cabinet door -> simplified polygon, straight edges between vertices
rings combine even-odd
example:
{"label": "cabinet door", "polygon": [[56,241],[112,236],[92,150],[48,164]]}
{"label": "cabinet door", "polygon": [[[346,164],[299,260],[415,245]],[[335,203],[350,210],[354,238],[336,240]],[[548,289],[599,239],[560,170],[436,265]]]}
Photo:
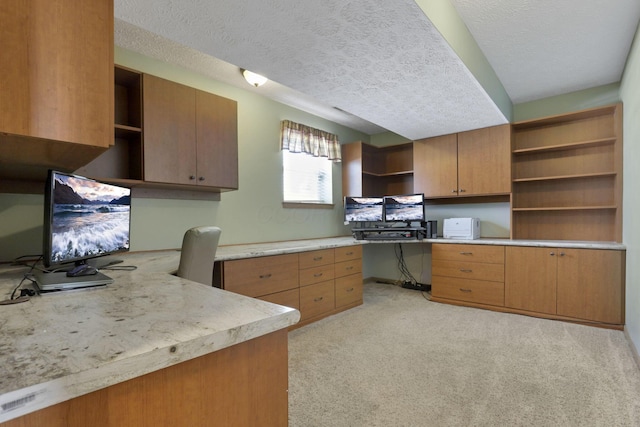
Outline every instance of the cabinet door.
{"label": "cabinet door", "polygon": [[457,134],[443,136],[419,140],[414,142],[413,150],[414,184],[414,192],[419,193],[424,193],[426,198],[433,197],[449,197],[458,195],[457,188]]}
{"label": "cabinet door", "polygon": [[363,196],[363,180],[362,176],[363,170],[363,163],[362,142],[358,141],[352,143],[341,145],[341,152],[342,160],[341,164],[342,170],[342,196],[348,196],[359,197]]}
{"label": "cabinet door", "polygon": [[143,78],[144,128],[144,181],[194,185],[196,181],[195,116],[195,89],[153,76],[144,74]]}
{"label": "cabinet door", "polygon": [[552,248],[512,247],[508,246],[506,250],[505,269],[505,306],[507,307],[541,313],[556,314],[556,284],[557,250]]}
{"label": "cabinet door", "polygon": [[458,133],[458,187],[459,195],[480,195],[509,193],[511,189],[511,157],[510,124]]}
{"label": "cabinet door", "polygon": [[196,152],[197,164],[197,184],[222,188],[233,189],[238,189],[238,157],[237,134],[237,102],[232,100],[202,91],[196,90],[196,132],[197,148]]}
{"label": "cabinet door", "polygon": [[623,298],[624,252],[608,250],[560,249],[558,263],[558,284],[557,307],[559,315],[594,321],[617,324],[624,324]]}
{"label": "cabinet door", "polygon": [[[0,132],[108,148],[113,142],[113,1],[30,0],[26,1],[0,1],[0,38],[1,42],[0,57],[0,112]],[[41,141],[43,155],[49,152]],[[71,156],[78,156],[73,150],[69,150]]]}

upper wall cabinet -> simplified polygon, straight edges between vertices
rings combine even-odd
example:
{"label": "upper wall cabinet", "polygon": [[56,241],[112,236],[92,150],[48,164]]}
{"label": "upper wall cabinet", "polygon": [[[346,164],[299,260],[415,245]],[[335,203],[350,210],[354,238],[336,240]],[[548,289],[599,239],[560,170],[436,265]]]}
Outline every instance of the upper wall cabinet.
{"label": "upper wall cabinet", "polygon": [[464,196],[506,195],[511,191],[510,124],[497,126],[415,141],[413,149],[414,181],[414,192],[423,192],[426,198],[446,198]]}
{"label": "upper wall cabinet", "polygon": [[398,194],[407,194],[413,192],[413,150],[412,143],[383,147],[378,147],[358,141],[342,145],[342,170],[343,180],[342,184],[343,196],[378,196]]}
{"label": "upper wall cabinet", "polygon": [[[238,189],[237,105],[235,101],[124,67],[115,66],[115,145],[92,162],[79,169],[77,173],[134,187],[179,190],[183,197],[188,194],[183,190],[213,193]],[[155,192],[153,196],[162,197],[162,193]]]}
{"label": "upper wall cabinet", "polygon": [[0,177],[5,178],[44,180],[48,167],[71,172],[93,159],[113,144],[113,2],[108,0],[73,1],[69,0],[3,0],[0,4],[0,94]]}
{"label": "upper wall cabinet", "polygon": [[622,104],[607,106],[513,124],[513,174],[512,237],[522,239],[547,239],[621,241],[622,237]]}
{"label": "upper wall cabinet", "polygon": [[237,123],[236,102],[219,96],[201,91],[150,75],[143,76],[144,147],[144,181],[177,184],[184,184],[229,189],[238,189],[237,150]]}

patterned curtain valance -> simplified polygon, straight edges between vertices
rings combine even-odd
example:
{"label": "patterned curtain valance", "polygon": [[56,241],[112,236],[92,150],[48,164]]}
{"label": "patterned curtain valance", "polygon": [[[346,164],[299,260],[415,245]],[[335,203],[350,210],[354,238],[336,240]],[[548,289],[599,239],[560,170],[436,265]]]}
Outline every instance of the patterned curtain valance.
{"label": "patterned curtain valance", "polygon": [[337,135],[286,120],[281,121],[281,149],[296,153],[302,152],[310,154],[316,157],[326,157],[330,160],[337,162],[341,161],[341,153],[340,146]]}

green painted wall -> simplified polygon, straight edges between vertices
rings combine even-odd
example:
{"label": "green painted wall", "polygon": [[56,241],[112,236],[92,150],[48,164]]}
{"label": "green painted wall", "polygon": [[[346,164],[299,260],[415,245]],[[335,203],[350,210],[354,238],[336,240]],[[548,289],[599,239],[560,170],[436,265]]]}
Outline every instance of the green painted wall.
{"label": "green painted wall", "polygon": [[[132,223],[131,248],[136,251],[180,247],[184,230],[197,225],[218,225],[223,229],[221,244],[247,243],[336,236],[350,233],[342,223],[341,167],[339,163],[333,166],[333,198],[335,206],[331,209],[282,208],[282,166],[279,148],[280,120],[287,119],[337,134],[342,143],[358,140],[369,141],[369,136],[321,118],[270,100],[248,85],[246,90],[227,85],[196,73],[122,49],[116,48],[115,63],[236,100],[238,108],[239,190],[222,194],[220,201],[208,201],[134,198],[132,202]],[[37,254],[41,252],[43,210],[43,197],[35,195],[0,194],[0,261],[7,261],[24,254]]]}
{"label": "green painted wall", "polygon": [[623,197],[623,242],[627,248],[626,261],[626,330],[633,343],[637,354],[640,349],[640,208],[640,194],[637,188],[637,184],[640,180],[640,108],[640,30],[638,30],[624,72],[620,91],[623,104],[623,122],[624,142],[623,153],[624,159],[623,166],[624,174]]}

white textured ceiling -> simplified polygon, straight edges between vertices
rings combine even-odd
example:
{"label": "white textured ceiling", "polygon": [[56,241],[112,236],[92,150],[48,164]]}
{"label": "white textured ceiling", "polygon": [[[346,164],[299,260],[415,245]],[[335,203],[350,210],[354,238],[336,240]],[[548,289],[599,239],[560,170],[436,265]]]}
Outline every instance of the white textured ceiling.
{"label": "white textured ceiling", "polygon": [[[411,140],[504,123],[506,118],[413,0],[237,0],[231,1],[115,0],[115,41],[118,46],[191,69],[221,81],[248,89],[237,68],[245,68],[267,76],[271,81],[254,91],[278,101],[370,134],[390,130]],[[537,1],[487,0],[451,0],[466,23],[514,101],[533,99],[619,80],[638,19],[638,0],[541,0]],[[576,24],[566,29],[567,12],[554,7],[555,3],[573,4]],[[598,30],[597,43],[583,37],[592,27],[606,24],[606,29]],[[592,67],[591,61],[608,73],[606,77],[583,71]],[[615,18],[600,19],[604,13],[600,8],[590,9],[591,2],[607,9]],[[560,69],[543,78],[538,66],[543,70]],[[610,51],[617,51],[613,60],[607,55]]]}
{"label": "white textured ceiling", "polygon": [[513,103],[520,103],[611,83],[619,82],[640,17],[640,0],[450,0],[455,7],[498,76]]}

